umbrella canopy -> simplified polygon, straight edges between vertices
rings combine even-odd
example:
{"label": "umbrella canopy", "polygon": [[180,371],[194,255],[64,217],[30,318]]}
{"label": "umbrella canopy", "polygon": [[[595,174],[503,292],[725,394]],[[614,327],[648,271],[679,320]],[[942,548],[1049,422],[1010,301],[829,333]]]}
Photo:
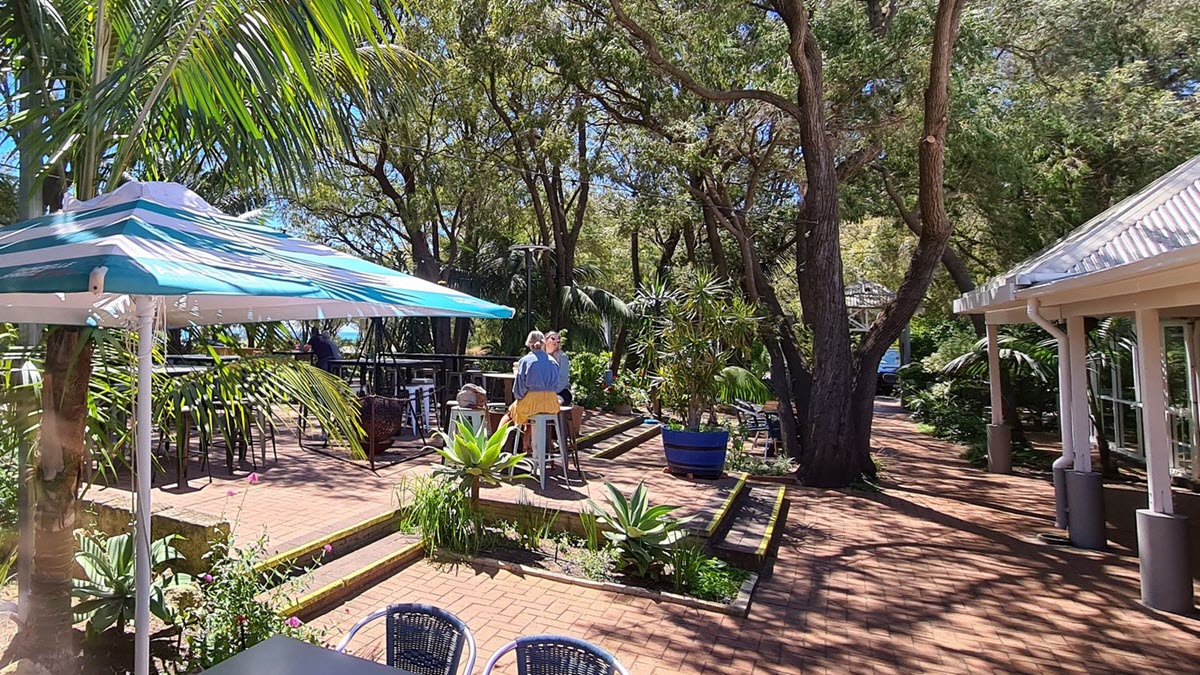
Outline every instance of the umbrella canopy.
{"label": "umbrella canopy", "polygon": [[145,675],[149,672],[149,617],[150,557],[150,416],[151,348],[155,318],[169,326],[324,318],[403,316],[510,318],[514,311],[338,252],[326,246],[286,236],[267,227],[225,216],[178,183],[132,183],[95,199],[71,204],[62,212],[0,229],[0,321],[71,325],[136,327],[139,335],[136,445],[136,542],[135,673]]}
{"label": "umbrella canopy", "polygon": [[179,184],[132,182],[96,199],[70,204],[63,212],[0,228],[0,319],[7,321],[75,325],[128,326],[133,323],[132,295],[163,297],[158,319],[168,326],[350,317],[415,316],[510,318],[513,310],[347,255],[326,246],[288,236],[268,227],[227,216]]}

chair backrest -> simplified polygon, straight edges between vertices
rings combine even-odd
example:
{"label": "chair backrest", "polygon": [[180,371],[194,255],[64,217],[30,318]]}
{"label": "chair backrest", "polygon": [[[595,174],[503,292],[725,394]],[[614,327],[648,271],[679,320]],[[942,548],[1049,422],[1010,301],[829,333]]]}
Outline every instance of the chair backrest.
{"label": "chair backrest", "polygon": [[475,648],[473,639],[466,625],[457,617],[449,612],[433,606],[417,604],[400,604],[387,607],[387,662],[389,666],[409,671],[418,675],[455,675],[465,646],[469,648],[469,663],[467,673],[473,668]]}
{"label": "chair backrest", "polygon": [[489,675],[501,656],[510,651],[516,649],[518,675],[629,675],[629,671],[612,655],[598,646],[577,638],[553,635],[536,635],[519,637],[496,652],[485,667],[484,675]]}
{"label": "chair backrest", "polygon": [[373,621],[386,617],[387,633],[387,665],[420,674],[456,675],[464,647],[467,651],[467,663],[463,673],[469,675],[473,670],[476,658],[476,649],[474,639],[466,625],[454,615],[442,609],[422,604],[409,603],[392,605],[375,611],[359,620],[336,646],[335,651],[344,652],[358,632]]}

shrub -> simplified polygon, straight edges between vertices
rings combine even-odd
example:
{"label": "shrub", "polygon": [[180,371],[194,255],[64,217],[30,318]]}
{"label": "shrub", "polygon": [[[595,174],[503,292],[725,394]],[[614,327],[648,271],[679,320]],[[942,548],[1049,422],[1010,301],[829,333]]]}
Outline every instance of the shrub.
{"label": "shrub", "polygon": [[484,520],[467,493],[445,476],[434,475],[417,477],[411,481],[404,481],[395,488],[402,512],[401,527],[420,532],[427,555],[432,556],[442,549],[465,555],[474,555],[480,550],[485,530]]}
{"label": "shrub", "polygon": [[608,403],[605,377],[611,363],[611,354],[607,352],[599,353],[580,352],[570,354],[570,381],[576,405],[593,409],[604,408]]}
{"label": "shrub", "polygon": [[673,586],[676,593],[684,593],[702,599],[723,602],[727,602],[736,597],[742,584],[749,576],[749,572],[731,566],[723,561],[706,555],[698,545],[675,546],[670,553],[669,560],[671,565]]}
{"label": "shrub", "polygon": [[953,380],[935,383],[927,389],[918,392],[907,401],[915,419],[933,427],[936,436],[968,445],[986,442],[986,431],[987,417],[984,405],[971,384]]}
{"label": "shrub", "polygon": [[640,483],[628,499],[616,486],[605,482],[606,498],[612,509],[611,514],[590,499],[587,504],[596,512],[598,522],[609,528],[604,534],[617,548],[620,555],[619,560],[623,569],[635,568],[637,576],[658,576],[658,567],[665,563],[669,549],[687,533],[681,527],[693,517],[680,519],[668,517],[670,513],[679,507],[663,505],[650,506],[645,483]]}
{"label": "shrub", "polygon": [[[87,632],[92,635],[115,627],[118,633],[124,633],[126,622],[133,620],[135,607],[135,539],[131,532],[110,537],[101,532],[75,531],[78,547],[75,559],[86,575],[86,579],[73,579],[72,595],[81,600],[74,608],[75,621],[87,620]],[[174,623],[176,616],[166,603],[165,593],[168,589],[192,583],[189,575],[175,572],[167,566],[184,558],[172,545],[180,537],[174,534],[151,542],[151,560],[152,572],[150,594],[150,609],[154,616],[169,624]]]}
{"label": "shrub", "polygon": [[[325,635],[301,623],[296,617],[280,617],[280,605],[292,599],[282,595],[273,596],[268,592],[279,583],[291,578],[287,571],[262,571],[257,567],[266,556],[267,541],[263,537],[251,546],[233,547],[227,537],[213,543],[207,558],[213,561],[211,572],[201,577],[201,592],[197,603],[178,609],[187,647],[188,670],[207,669],[277,634],[281,634],[319,645]],[[307,568],[300,577],[310,577],[313,568]],[[297,592],[306,586],[302,581]]]}

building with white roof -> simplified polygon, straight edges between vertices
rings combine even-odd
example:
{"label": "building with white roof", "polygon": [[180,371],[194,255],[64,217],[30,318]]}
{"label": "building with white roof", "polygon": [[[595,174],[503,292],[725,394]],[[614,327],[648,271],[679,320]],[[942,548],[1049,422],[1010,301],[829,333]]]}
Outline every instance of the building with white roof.
{"label": "building with white roof", "polygon": [[[997,329],[999,325],[1032,322],[1041,326],[1057,339],[1059,358],[1060,418],[1063,454],[1054,464],[1058,524],[1068,529],[1072,543],[1087,548],[1105,547],[1102,481],[1091,465],[1092,424],[1088,399],[1089,377],[1102,404],[1101,430],[1118,451],[1145,459],[1150,507],[1136,512],[1143,601],[1152,607],[1185,614],[1193,607],[1193,586],[1189,567],[1186,517],[1174,513],[1171,476],[1200,478],[1200,432],[1195,421],[1200,419],[1200,330],[1200,159],[1198,155],[1088,222],[1052,246],[954,302],[955,312],[984,315],[987,325],[992,414],[988,440],[989,469],[1002,472],[1009,468],[1010,435],[1001,418]],[[1131,318],[1137,336],[1125,368],[1112,364],[1088,366],[1086,319],[1110,317]],[[1163,359],[1168,352],[1179,358]]]}

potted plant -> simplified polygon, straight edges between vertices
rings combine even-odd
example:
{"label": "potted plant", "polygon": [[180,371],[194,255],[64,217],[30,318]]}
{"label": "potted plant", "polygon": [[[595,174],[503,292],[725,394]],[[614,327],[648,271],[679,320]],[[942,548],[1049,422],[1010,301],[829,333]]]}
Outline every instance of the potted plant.
{"label": "potted plant", "polygon": [[671,472],[705,478],[719,477],[723,472],[729,436],[727,429],[703,424],[704,413],[710,413],[718,402],[731,402],[736,399],[765,401],[769,393],[760,380],[748,371],[733,364],[749,357],[760,323],[753,307],[737,296],[727,280],[718,279],[708,272],[690,273],[680,284],[645,300],[651,318],[638,347],[653,376],[659,398],[671,418],[661,431],[668,468]]}

